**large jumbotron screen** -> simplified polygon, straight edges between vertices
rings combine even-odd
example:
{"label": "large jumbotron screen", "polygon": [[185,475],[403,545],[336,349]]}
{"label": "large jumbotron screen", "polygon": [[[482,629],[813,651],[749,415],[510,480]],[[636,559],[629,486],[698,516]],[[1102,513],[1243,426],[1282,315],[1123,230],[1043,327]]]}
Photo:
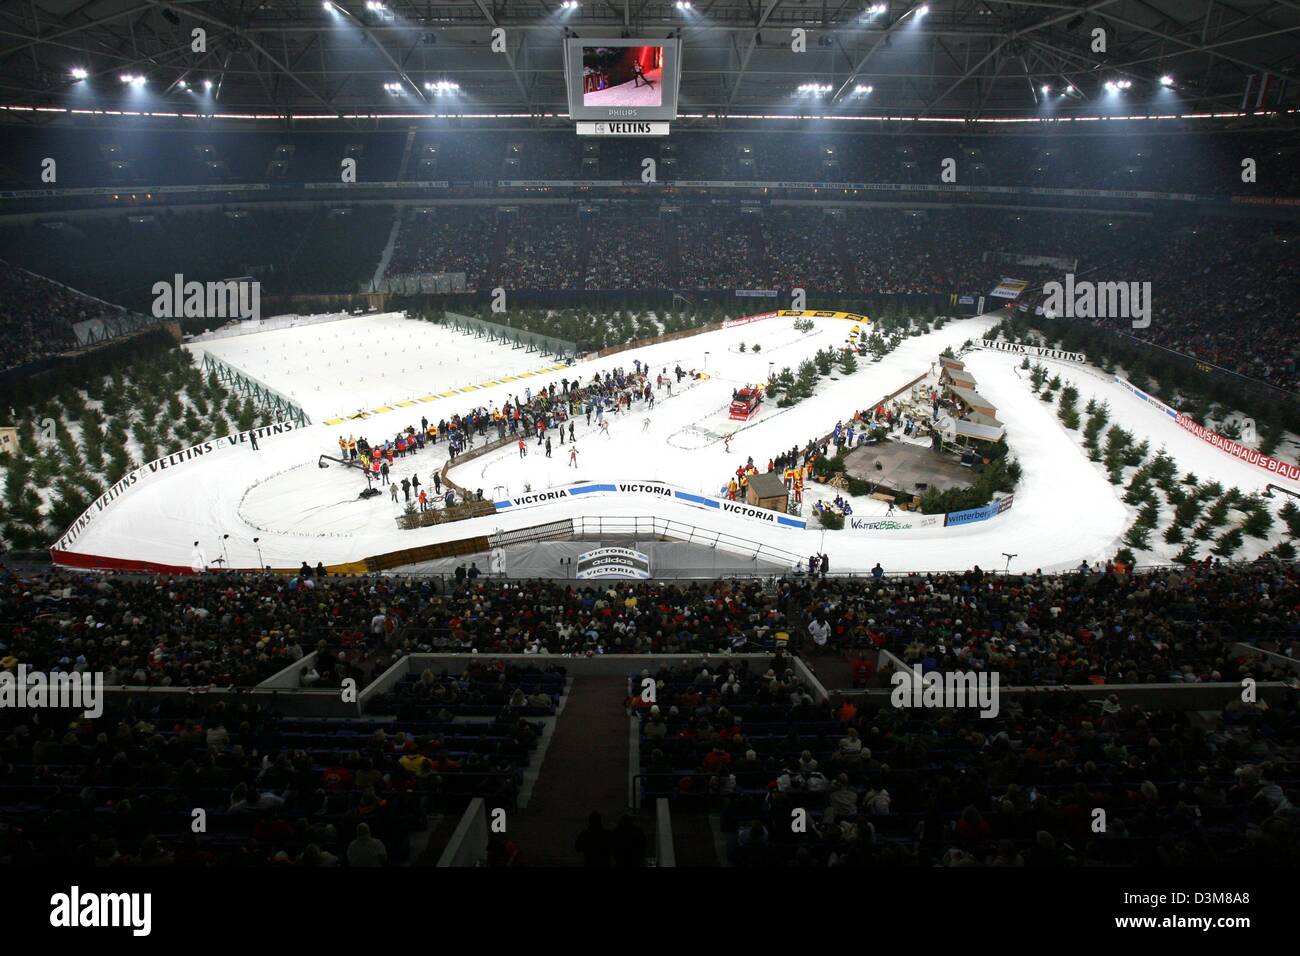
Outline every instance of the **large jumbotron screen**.
{"label": "large jumbotron screen", "polygon": [[566,41],[565,53],[570,117],[575,120],[671,120],[676,118],[680,59],[679,41],[675,39],[633,39],[571,38]]}

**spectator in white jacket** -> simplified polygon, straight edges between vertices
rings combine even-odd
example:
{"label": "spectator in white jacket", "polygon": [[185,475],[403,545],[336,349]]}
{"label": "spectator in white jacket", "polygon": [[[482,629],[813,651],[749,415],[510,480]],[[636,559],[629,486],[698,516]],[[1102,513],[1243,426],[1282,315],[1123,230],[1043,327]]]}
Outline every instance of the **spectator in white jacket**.
{"label": "spectator in white jacket", "polygon": [[828,645],[831,630],[829,624],[825,621],[824,616],[818,616],[808,625],[808,630],[813,642],[813,652],[817,654],[824,653]]}

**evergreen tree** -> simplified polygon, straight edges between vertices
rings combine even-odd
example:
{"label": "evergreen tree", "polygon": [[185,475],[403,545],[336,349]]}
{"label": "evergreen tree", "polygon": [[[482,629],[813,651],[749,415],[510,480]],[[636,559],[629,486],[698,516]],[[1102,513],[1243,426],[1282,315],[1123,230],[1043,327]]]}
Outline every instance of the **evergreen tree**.
{"label": "evergreen tree", "polygon": [[1135,523],[1128,530],[1123,539],[1124,543],[1129,547],[1138,550],[1148,550],[1151,531],[1150,527]]}
{"label": "evergreen tree", "polygon": [[1251,511],[1240,527],[1245,534],[1258,539],[1267,539],[1274,523],[1271,513],[1265,508],[1257,508]]}
{"label": "evergreen tree", "polygon": [[1229,558],[1239,550],[1243,543],[1243,533],[1240,527],[1230,529],[1219,538],[1213,553],[1222,558]]}

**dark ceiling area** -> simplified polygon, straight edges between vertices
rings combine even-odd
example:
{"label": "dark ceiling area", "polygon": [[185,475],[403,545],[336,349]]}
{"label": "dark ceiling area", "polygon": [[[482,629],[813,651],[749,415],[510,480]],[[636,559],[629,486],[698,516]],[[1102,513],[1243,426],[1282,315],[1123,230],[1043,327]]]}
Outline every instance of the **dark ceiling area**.
{"label": "dark ceiling area", "polygon": [[[291,116],[424,115],[509,116],[540,121],[566,113],[563,37],[681,37],[683,48],[680,108],[684,122],[744,123],[756,116],[891,117],[936,120],[1089,116],[1110,113],[1263,112],[1288,125],[1294,120],[1300,0],[941,0],[883,3],[800,0],[585,0],[554,3],[520,0],[454,2],[277,0],[259,3],[234,0],[6,0],[0,4],[0,106]],[[41,121],[41,114],[27,113],[20,121]]]}

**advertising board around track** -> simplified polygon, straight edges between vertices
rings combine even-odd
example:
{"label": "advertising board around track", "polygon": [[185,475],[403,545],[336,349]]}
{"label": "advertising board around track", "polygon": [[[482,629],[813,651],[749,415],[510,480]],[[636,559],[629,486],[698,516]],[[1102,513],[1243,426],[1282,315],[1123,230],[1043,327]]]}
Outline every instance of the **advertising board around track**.
{"label": "advertising board around track", "polygon": [[298,427],[293,421],[284,421],[254,429],[218,437],[165,456],[145,464],[122,477],[90,505],[66,531],[54,546],[57,550],[67,550],[97,515],[122,494],[145,483],[154,476],[175,469],[221,449],[249,443],[253,435],[262,440],[291,431]]}
{"label": "advertising board around track", "polygon": [[866,315],[842,311],[826,310],[779,310],[777,314],[782,317],[832,318],[851,321],[861,324],[871,323],[870,318]]}
{"label": "advertising board around track", "polygon": [[1116,374],[1115,382],[1138,398],[1158,408],[1179,426],[1207,443],[1247,463],[1273,475],[1295,481],[1300,481],[1300,466],[1271,457],[1203,426],[1138,388]]}
{"label": "advertising board around track", "polygon": [[1177,411],[1135,386],[1124,378],[1116,375],[1114,381],[1119,385],[1139,399],[1148,403],[1159,409],[1170,418],[1176,419],[1180,416]]}
{"label": "advertising board around track", "polygon": [[1183,414],[1178,414],[1175,420],[1178,425],[1202,440],[1250,465],[1258,467],[1271,474],[1295,481],[1300,479],[1300,466],[1275,459],[1210,430]]}
{"label": "advertising board around track", "polygon": [[996,340],[981,340],[975,344],[977,348],[1021,354],[1038,357],[1086,364],[1087,358],[1085,353],[1068,351]]}
{"label": "advertising board around track", "polygon": [[768,312],[758,314],[730,319],[722,321],[721,326],[724,329],[748,324],[777,316],[777,312]]}
{"label": "advertising board around track", "polygon": [[940,528],[944,526],[944,514],[928,515],[915,515],[905,512],[899,517],[888,517],[870,516],[864,517],[850,516],[846,521],[845,530],[860,532],[875,532],[929,528]]}
{"label": "advertising board around track", "polygon": [[497,511],[503,511],[552,504],[573,500],[579,500],[589,496],[608,497],[669,499],[689,506],[718,511],[746,519],[753,522],[802,529],[807,527],[803,519],[740,502],[714,498],[656,481],[625,481],[621,482],[587,482],[559,487],[494,501]]}
{"label": "advertising board around track", "polygon": [[[589,496],[668,499],[697,508],[714,510],[754,522],[806,530],[807,522],[803,519],[736,501],[714,498],[656,481],[626,482],[589,482],[559,487],[494,501],[499,512],[584,499]],[[916,530],[960,526],[994,518],[1012,507],[1014,496],[1009,495],[984,507],[946,514],[926,515],[901,511],[895,516],[852,516],[846,519],[844,530],[863,533]]]}
{"label": "advertising board around track", "polygon": [[983,507],[948,513],[944,518],[945,527],[955,527],[983,521],[993,518],[1010,509],[1013,503],[1014,495],[1008,495],[1007,497],[994,501]]}

